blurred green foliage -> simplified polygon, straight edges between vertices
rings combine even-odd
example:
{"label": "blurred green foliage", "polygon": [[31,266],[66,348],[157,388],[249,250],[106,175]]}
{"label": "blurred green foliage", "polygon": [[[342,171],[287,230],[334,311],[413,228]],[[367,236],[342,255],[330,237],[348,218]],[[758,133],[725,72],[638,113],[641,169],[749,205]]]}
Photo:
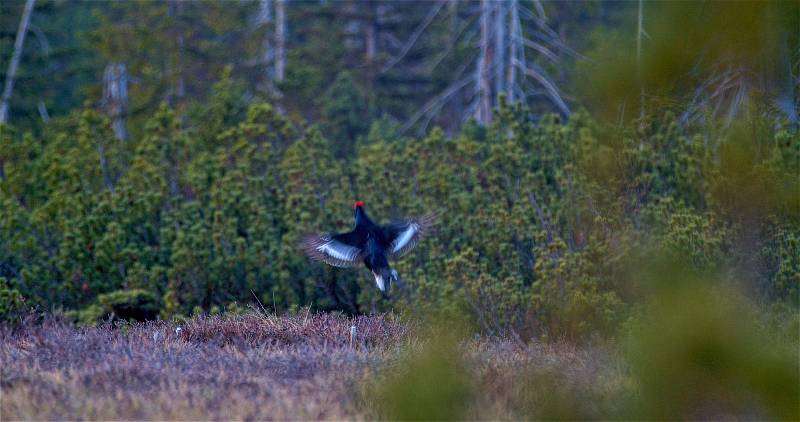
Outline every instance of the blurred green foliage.
{"label": "blurred green foliage", "polygon": [[414,352],[401,362],[399,371],[388,376],[380,377],[366,386],[365,402],[371,405],[376,418],[388,420],[463,420],[468,418],[466,411],[475,394],[467,365],[458,350],[458,329],[453,329],[452,324],[439,325],[433,324],[436,328],[425,337],[422,344],[412,348]]}
{"label": "blurred green foliage", "polygon": [[[466,332],[452,329],[453,324],[440,318],[427,318],[424,331],[402,350],[406,354],[396,366],[365,383],[363,407],[374,418],[397,420],[501,419],[562,420],[714,420],[745,419],[796,420],[800,415],[800,365],[798,361],[798,316],[797,311],[765,313],[728,281],[697,277],[679,271],[662,271],[652,262],[647,273],[653,283],[654,293],[641,306],[635,317],[626,322],[619,342],[610,342],[577,348],[570,342],[520,343],[509,337],[468,336]],[[764,321],[764,315],[784,317],[778,327]],[[680,262],[671,261],[672,268],[684,267]]]}
{"label": "blurred green foliage", "polygon": [[[797,61],[800,57],[797,47],[800,43],[800,10],[796,1],[775,1],[711,2],[644,2],[639,9],[629,7],[625,27],[601,26],[595,34],[596,47],[587,53],[588,59],[577,64],[576,90],[580,93],[583,104],[589,107],[597,117],[610,122],[632,122],[648,116],[657,116],[666,108],[681,108],[681,119],[701,121],[710,126],[719,124],[719,120],[728,123],[736,119],[742,105],[753,95],[774,98],[769,106],[774,114],[784,113],[796,123],[800,89],[796,83]],[[637,37],[637,25],[641,18],[642,32]]]}
{"label": "blurred green foliage", "polygon": [[797,358],[797,342],[780,339],[779,333],[766,331],[758,325],[758,313],[751,303],[729,287],[706,283],[671,279],[669,289],[664,289],[646,307],[644,315],[633,330],[626,356],[638,381],[639,393],[631,410],[635,419],[725,418],[735,415],[765,416],[777,420],[796,420],[800,415],[800,369]]}

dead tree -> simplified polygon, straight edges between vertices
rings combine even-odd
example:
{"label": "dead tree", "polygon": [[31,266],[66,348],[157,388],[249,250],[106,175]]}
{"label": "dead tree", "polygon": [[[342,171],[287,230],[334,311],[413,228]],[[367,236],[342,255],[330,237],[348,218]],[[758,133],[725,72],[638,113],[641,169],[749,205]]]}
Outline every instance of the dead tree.
{"label": "dead tree", "polygon": [[263,89],[273,96],[277,96],[277,89],[274,84],[275,74],[275,49],[273,43],[273,34],[269,32],[273,22],[273,0],[261,0],[258,13],[255,20],[255,28],[263,31],[263,35],[258,63],[258,67],[263,70]]}
{"label": "dead tree", "polygon": [[16,73],[21,57],[26,33],[27,33],[32,12],[34,6],[35,0],[27,0],[25,5],[16,36],[14,48],[7,72],[4,88],[0,102],[0,124],[7,123],[9,110],[9,103],[13,90],[14,81]]}
{"label": "dead tree", "polygon": [[[514,29],[508,39],[509,49],[513,49],[514,53],[509,60],[507,66],[516,67],[516,71],[528,78],[515,78],[514,85],[506,87],[507,92],[517,91],[515,98],[527,103],[527,98],[533,96],[542,96],[548,99],[564,117],[568,117],[571,112],[563,98],[560,90],[545,68],[545,64],[560,65],[560,56],[555,52],[565,52],[571,55],[576,55],[573,51],[564,45],[557,33],[548,26],[544,6],[537,0],[533,2],[534,10],[530,10],[521,6],[518,1],[510,2],[511,11],[508,15],[511,20],[510,26]],[[522,18],[532,23],[527,31],[522,30]],[[540,58],[539,62],[533,59],[528,60],[527,50],[531,52],[533,57]]]}
{"label": "dead tree", "polygon": [[364,5],[367,9],[365,16],[365,53],[367,73],[367,88],[369,92],[373,92],[376,76],[377,78],[377,71],[376,67],[377,63],[378,47],[378,21],[379,19],[378,6],[373,0],[369,0]]}
{"label": "dead tree", "polygon": [[[534,6],[529,9],[518,0],[481,0],[477,7],[477,15],[467,19],[469,31],[456,30],[458,19],[455,15],[458,8],[451,3],[449,9],[451,24],[450,45],[456,45],[459,37],[475,46],[477,51],[462,62],[470,69],[470,76],[464,77],[457,68],[453,73],[452,82],[415,112],[401,128],[402,132],[414,126],[423,131],[429,123],[442,109],[447,102],[461,97],[468,110],[463,115],[474,118],[481,124],[491,124],[492,110],[497,106],[499,95],[505,95],[511,103],[527,103],[532,98],[540,98],[550,102],[562,116],[567,117],[571,112],[557,84],[548,72],[560,64],[561,53],[577,58],[578,54],[565,46],[558,34],[548,26],[544,8],[539,0],[524,3]],[[439,9],[433,8],[432,12],[411,38],[414,42],[437,15]],[[399,62],[409,49],[405,47],[400,54],[384,66],[384,72]],[[454,48],[450,48],[434,60],[438,64]],[[477,36],[477,46],[473,40]],[[458,92],[466,92],[462,97]]]}
{"label": "dead tree", "polygon": [[640,119],[644,119],[645,110],[645,106],[644,102],[645,98],[645,94],[642,71],[642,37],[645,35],[643,27],[643,0],[639,0],[638,5],[637,27],[636,48],[637,71],[637,75],[640,91]]}
{"label": "dead tree", "polygon": [[128,94],[128,76],[126,67],[124,63],[113,63],[106,66],[104,76],[102,106],[111,119],[113,130],[117,139],[123,140],[127,140],[127,134],[125,118],[127,112]]}
{"label": "dead tree", "polygon": [[364,5],[367,9],[365,31],[365,54],[368,65],[372,65],[377,58],[377,48],[378,26],[378,15],[377,6],[373,0],[370,0]]}
{"label": "dead tree", "polygon": [[[569,115],[570,111],[556,84],[541,64],[531,60],[526,60],[526,50],[530,50],[547,62],[557,64],[560,58],[553,51],[564,49],[554,31],[547,26],[544,9],[538,1],[533,1],[536,10],[532,11],[522,7],[517,0],[495,2],[488,0],[481,0],[479,24],[480,32],[480,52],[476,68],[476,108],[475,117],[481,124],[490,124],[492,118],[491,111],[497,104],[498,97],[503,93],[512,102],[517,101],[526,102],[528,97],[543,94],[565,116]],[[530,33],[536,37],[526,37],[521,22],[521,14],[532,24]]]}
{"label": "dead tree", "polygon": [[492,95],[491,82],[490,84],[493,62],[493,51],[491,43],[492,33],[491,26],[491,15],[493,4],[488,0],[481,0],[480,7],[480,55],[477,64],[476,74],[477,92],[477,103],[476,119],[479,123],[486,124],[491,123]]}
{"label": "dead tree", "polygon": [[508,59],[510,64],[506,70],[506,80],[507,94],[509,102],[513,103],[515,99],[517,80],[517,67],[515,64],[518,54],[524,53],[524,47],[521,42],[522,38],[521,26],[520,25],[517,0],[510,0],[508,7],[509,25],[509,36],[510,40],[509,45]]}
{"label": "dead tree", "polygon": [[275,44],[276,42],[274,74],[275,81],[279,82],[283,81],[285,76],[286,58],[287,29],[286,0],[276,0],[275,9],[275,17],[276,21],[275,26]]}
{"label": "dead tree", "polygon": [[506,18],[508,9],[508,5],[506,1],[501,1],[494,4],[494,14],[492,23],[492,27],[494,34],[494,59],[495,65],[493,66],[494,90],[495,95],[506,91],[506,86],[505,69],[509,67],[509,63],[506,59],[506,54],[509,47],[509,38],[507,35],[507,23]]}
{"label": "dead tree", "polygon": [[167,99],[169,104],[173,107],[179,105],[183,102],[186,92],[186,88],[184,76],[184,69],[185,43],[184,28],[181,20],[184,13],[184,7],[186,3],[182,0],[170,0],[168,10],[168,15],[174,19],[176,23],[173,27],[173,36],[175,37],[177,50],[174,56],[169,60],[167,73],[170,77],[171,81],[171,87]]}

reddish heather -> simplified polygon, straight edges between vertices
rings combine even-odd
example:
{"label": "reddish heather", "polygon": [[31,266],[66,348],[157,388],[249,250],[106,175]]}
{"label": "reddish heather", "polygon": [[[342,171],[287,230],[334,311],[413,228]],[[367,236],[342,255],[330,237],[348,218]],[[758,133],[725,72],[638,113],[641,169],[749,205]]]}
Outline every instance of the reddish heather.
{"label": "reddish heather", "polygon": [[[61,322],[48,321],[43,324],[0,328],[1,387],[0,414],[3,420],[147,419],[349,419],[362,417],[356,405],[359,386],[365,375],[393,356],[408,330],[389,316],[366,316],[351,318],[333,314],[315,314],[292,317],[270,317],[250,314],[245,316],[196,318],[184,324],[156,322],[113,328],[109,326],[79,329]],[[350,330],[355,324],[357,333],[354,344],[350,344]]]}
{"label": "reddish heather", "polygon": [[[518,419],[535,415],[571,417],[614,413],[614,399],[626,380],[612,371],[603,351],[562,344],[522,344],[509,338],[474,337],[443,348],[436,347],[447,335],[432,335],[391,315],[349,317],[327,313],[280,317],[251,313],[242,316],[200,317],[181,323],[159,321],[143,324],[81,328],[55,320],[11,326],[0,324],[0,420],[260,420],[377,419],[414,417],[394,412],[382,400],[399,403],[409,409],[420,408],[428,400],[428,415],[445,400],[456,400],[458,411],[442,417],[476,419]],[[451,391],[473,391],[470,396],[454,395]],[[356,326],[355,341],[351,341],[351,327]],[[595,397],[578,402],[575,397]]]}

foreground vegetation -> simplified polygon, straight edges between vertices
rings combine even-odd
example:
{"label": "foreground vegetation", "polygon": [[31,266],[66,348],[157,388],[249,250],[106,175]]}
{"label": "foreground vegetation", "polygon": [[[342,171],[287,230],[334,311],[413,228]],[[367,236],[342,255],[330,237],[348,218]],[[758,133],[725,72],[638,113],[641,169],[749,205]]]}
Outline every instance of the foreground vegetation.
{"label": "foreground vegetation", "polygon": [[[359,414],[354,395],[357,385],[371,369],[387,360],[406,335],[403,326],[380,316],[348,319],[327,315],[310,315],[306,318],[279,318],[249,315],[234,319],[207,318],[187,321],[176,334],[176,324],[162,322],[118,327],[105,326],[79,330],[57,321],[48,321],[41,325],[3,328],[0,352],[2,363],[2,397],[0,412],[5,420],[147,419],[152,420],[175,419],[349,419]],[[348,339],[351,323],[358,328],[358,337],[351,347]]]}
{"label": "foreground vegetation", "polygon": [[[734,312],[742,312],[712,302],[713,311],[687,310],[692,317],[708,317],[701,330],[664,318],[654,330],[667,337],[660,344],[647,337],[653,330],[631,335],[626,347],[575,345],[561,341],[524,343],[512,337],[458,335],[457,324],[432,325],[400,320],[392,314],[353,318],[329,313],[279,317],[253,311],[237,316],[194,318],[181,323],[157,322],[78,328],[57,320],[0,326],[0,351],[2,390],[0,413],[7,420],[96,419],[401,419],[583,419],[588,418],[797,419],[798,363],[785,344],[752,332],[750,325],[728,327]],[[708,361],[708,352],[715,353],[716,361]]]}

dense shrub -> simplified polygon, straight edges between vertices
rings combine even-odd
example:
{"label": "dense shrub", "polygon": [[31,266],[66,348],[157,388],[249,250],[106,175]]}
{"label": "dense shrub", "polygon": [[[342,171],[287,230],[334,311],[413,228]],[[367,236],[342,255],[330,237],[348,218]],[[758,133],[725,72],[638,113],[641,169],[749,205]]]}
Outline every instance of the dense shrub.
{"label": "dense shrub", "polygon": [[[53,122],[41,136],[21,135],[8,126],[0,127],[0,155],[4,176],[0,184],[0,275],[29,302],[48,308],[85,309],[86,320],[130,311],[141,317],[186,315],[258,300],[263,307],[294,311],[302,306],[359,313],[397,308],[450,310],[477,324],[485,332],[577,338],[612,335],[644,290],[628,270],[645,251],[659,251],[699,272],[734,270],[755,283],[769,300],[798,303],[797,239],[800,232],[797,198],[787,193],[798,186],[798,133],[780,129],[757,133],[758,153],[746,155],[748,140],[737,135],[715,137],[713,142],[667,113],[634,130],[612,130],[595,123],[584,111],[564,122],[552,115],[533,121],[525,107],[502,104],[490,128],[468,123],[461,134],[448,137],[438,128],[422,139],[382,138],[374,133],[345,148],[338,139],[332,144],[321,131],[284,117],[267,104],[252,104],[246,112],[229,95],[236,88],[224,79],[214,89],[215,95],[187,119],[162,106],[149,120],[139,136],[125,142],[114,139],[106,118],[89,108]],[[365,271],[341,270],[309,263],[297,246],[298,237],[306,232],[346,230],[351,224],[349,205],[354,198],[363,199],[371,215],[388,219],[443,209],[437,232],[396,265],[411,289],[394,303],[380,298]],[[366,127],[352,128],[352,111],[336,130],[364,134]],[[129,309],[114,309],[130,298],[135,304]],[[111,304],[123,291],[129,296],[118,305]],[[753,194],[752,204],[739,197]]]}
{"label": "dense shrub", "polygon": [[0,321],[5,321],[13,319],[18,313],[24,309],[24,299],[20,293],[15,289],[9,288],[7,280],[3,277],[0,277]]}

